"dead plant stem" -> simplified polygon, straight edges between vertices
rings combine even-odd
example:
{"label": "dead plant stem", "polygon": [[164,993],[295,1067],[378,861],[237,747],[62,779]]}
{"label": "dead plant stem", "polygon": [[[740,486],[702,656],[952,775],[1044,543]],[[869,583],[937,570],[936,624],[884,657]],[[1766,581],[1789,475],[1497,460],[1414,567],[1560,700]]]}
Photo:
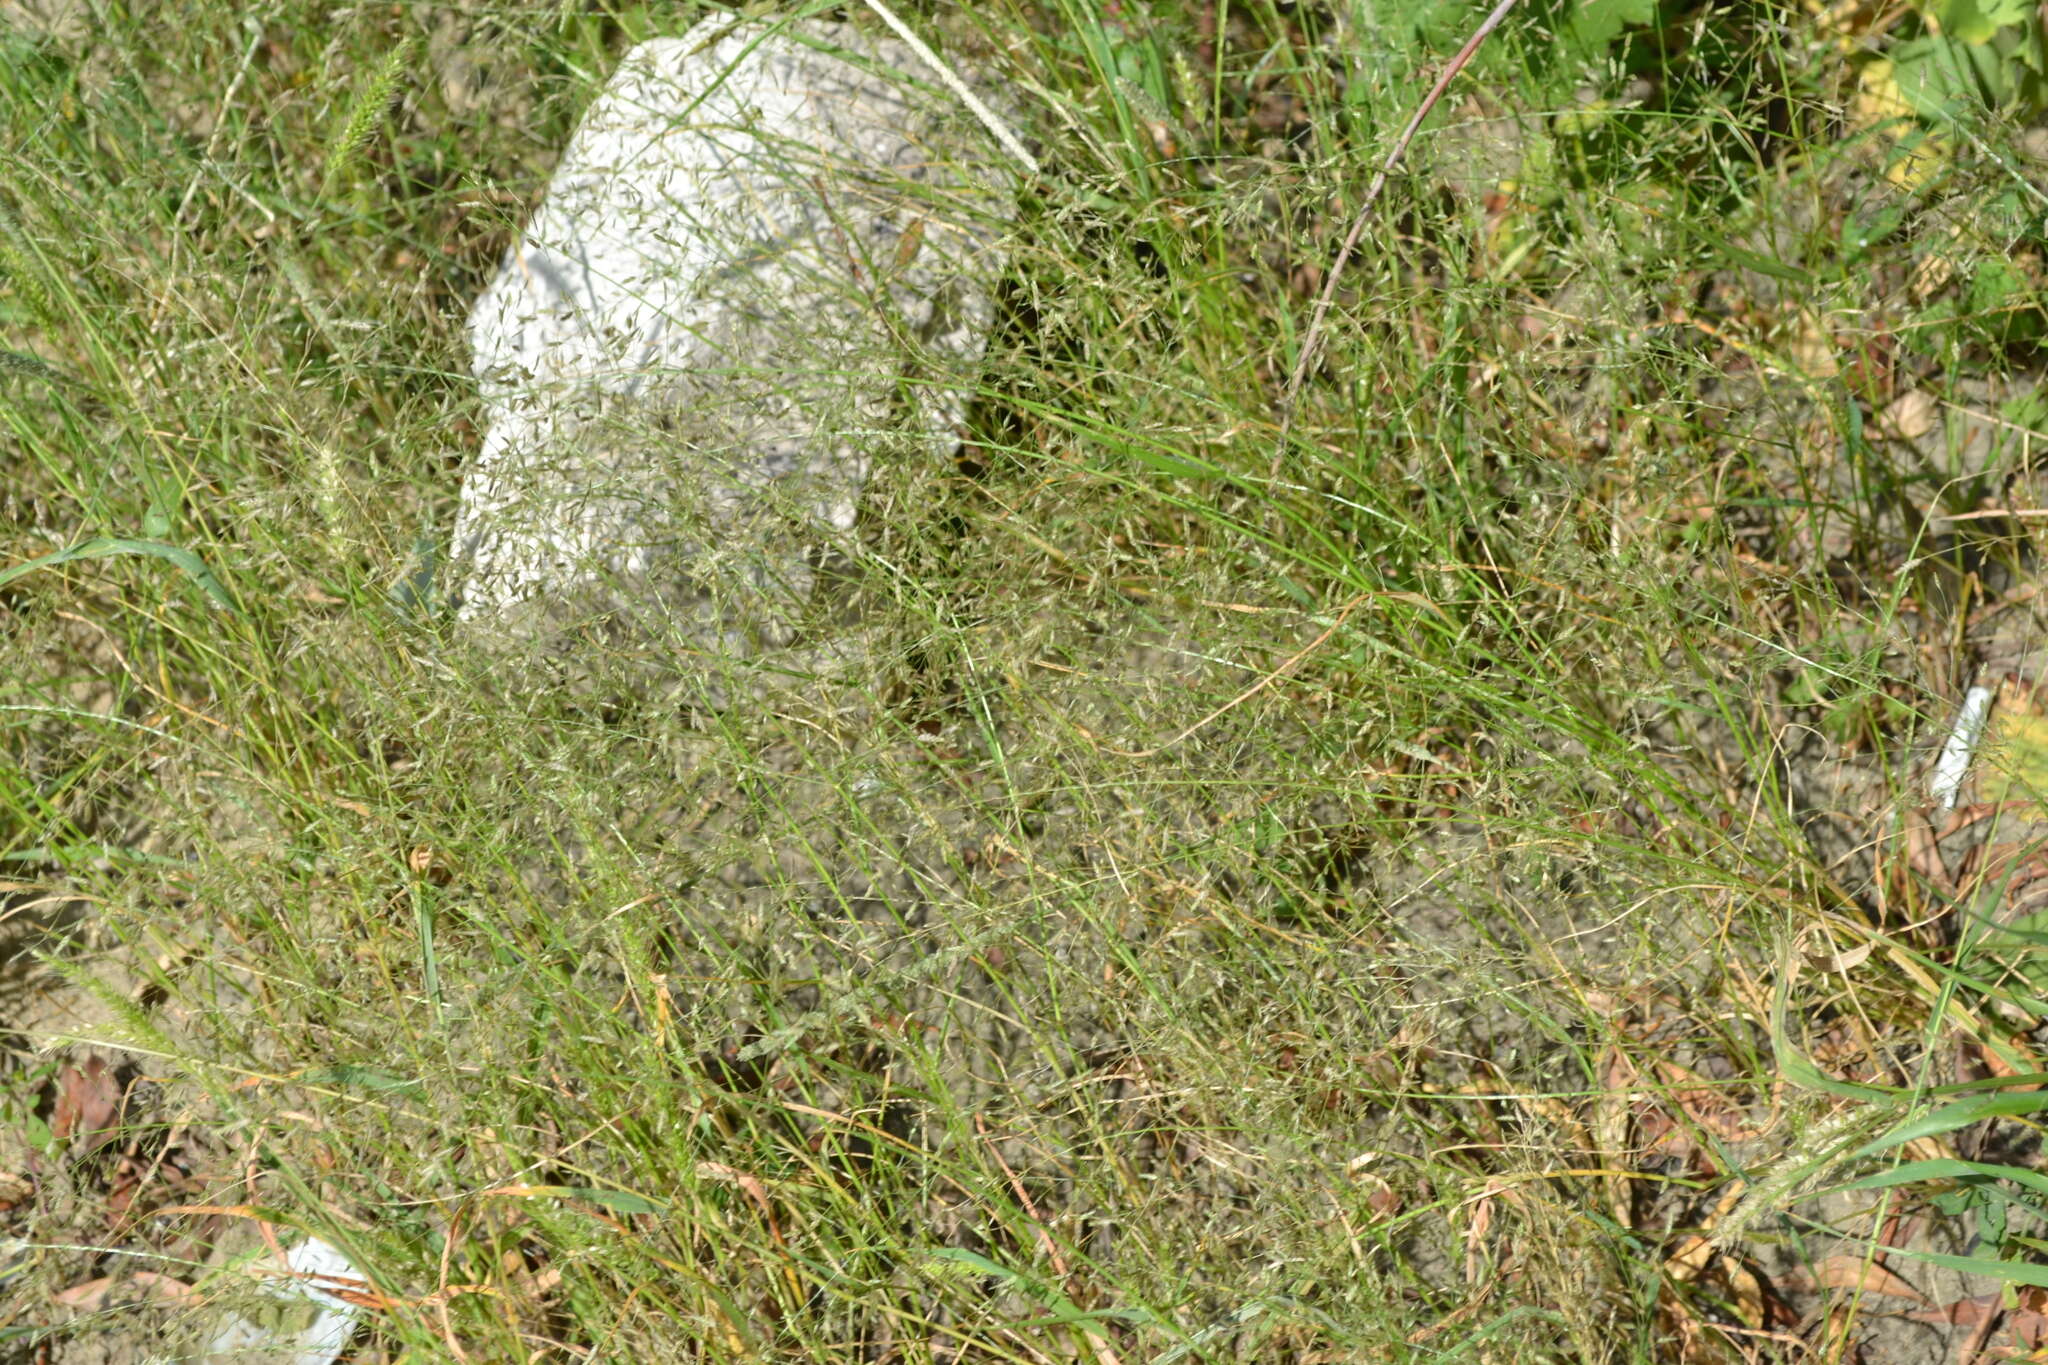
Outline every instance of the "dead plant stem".
{"label": "dead plant stem", "polygon": [[1421,102],[1378,170],[1324,281],[1283,397],[1280,446],[1275,456],[1275,474],[1286,446],[1300,389],[1315,359],[1327,318],[1345,269],[1371,217],[1372,211],[1394,167],[1400,162],[1417,131],[1451,83],[1515,6],[1516,0],[1500,0],[1442,71]]}

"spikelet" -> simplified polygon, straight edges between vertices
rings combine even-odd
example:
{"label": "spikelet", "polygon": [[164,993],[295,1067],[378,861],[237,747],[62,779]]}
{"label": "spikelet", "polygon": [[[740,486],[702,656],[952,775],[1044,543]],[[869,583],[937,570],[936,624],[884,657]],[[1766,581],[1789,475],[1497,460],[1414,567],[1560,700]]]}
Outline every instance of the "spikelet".
{"label": "spikelet", "polygon": [[383,60],[367,83],[351,103],[340,134],[330,148],[323,165],[321,184],[323,193],[333,190],[345,176],[354,170],[378,123],[389,109],[398,92],[398,86],[412,55],[413,40],[409,36],[399,42]]}
{"label": "spikelet", "polygon": [[47,282],[44,268],[17,220],[4,209],[0,207],[0,279],[44,326],[54,326],[58,319],[58,312]]}
{"label": "spikelet", "polygon": [[1886,1108],[1849,1105],[1813,1121],[1788,1150],[1752,1181],[1748,1191],[1713,1232],[1709,1243],[1718,1251],[1740,1243],[1752,1227],[1796,1198],[1812,1181],[1829,1171],[1847,1144],[1897,1116]]}

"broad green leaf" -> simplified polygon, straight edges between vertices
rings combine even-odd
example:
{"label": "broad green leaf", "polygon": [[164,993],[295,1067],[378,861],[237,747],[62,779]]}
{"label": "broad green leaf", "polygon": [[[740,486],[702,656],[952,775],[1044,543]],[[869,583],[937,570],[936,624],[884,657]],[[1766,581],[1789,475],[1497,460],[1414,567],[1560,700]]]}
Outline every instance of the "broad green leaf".
{"label": "broad green leaf", "polygon": [[2018,37],[2007,53],[2007,60],[2024,68],[2024,73],[2017,82],[2023,106],[2029,113],[2040,111],[2043,96],[2041,77],[2048,72],[2048,31],[2041,22],[2029,22],[2017,30]]}
{"label": "broad green leaf", "polygon": [[2000,404],[1999,415],[2009,422],[2038,434],[2048,430],[2048,398],[2035,389],[2030,389]]}
{"label": "broad green leaf", "polygon": [[115,537],[98,537],[81,544],[8,567],[0,570],[0,587],[36,570],[79,560],[127,555],[141,555],[165,560],[184,572],[220,607],[232,613],[240,614],[235,601],[225,586],[199,556],[184,548],[155,541]]}
{"label": "broad green leaf", "polygon": [[1627,27],[1647,25],[1654,21],[1658,8],[1656,0],[1585,0],[1572,9],[1568,24],[1569,42],[1583,55],[1598,55]]}
{"label": "broad green leaf", "polygon": [[2009,307],[2024,299],[2029,292],[2029,285],[2023,273],[2010,262],[1998,257],[1987,257],[1972,274],[1968,303],[1974,311],[1989,311]]}
{"label": "broad green leaf", "polygon": [[1973,53],[1979,50],[1946,37],[1927,37],[1904,42],[1892,50],[1891,71],[1898,97],[1920,117],[1941,125],[1954,121],[1965,107],[1978,107],[1997,102],[1996,92],[1984,89]]}
{"label": "broad green leaf", "polygon": [[1970,44],[1985,44],[2002,29],[2025,23],[2034,7],[2025,0],[1943,0],[1933,8],[1944,34]]}

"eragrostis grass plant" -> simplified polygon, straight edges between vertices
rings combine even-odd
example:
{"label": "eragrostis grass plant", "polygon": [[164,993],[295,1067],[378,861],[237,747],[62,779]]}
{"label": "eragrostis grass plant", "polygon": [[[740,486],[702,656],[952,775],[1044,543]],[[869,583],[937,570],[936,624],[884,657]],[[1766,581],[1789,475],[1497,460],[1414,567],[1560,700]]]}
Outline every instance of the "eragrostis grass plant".
{"label": "eragrostis grass plant", "polygon": [[[1869,1208],[1793,1199],[1811,1161],[2025,1268],[2033,1157],[1939,1131],[1858,1154],[1839,1115],[1794,1134],[1771,992],[1813,1077],[1886,1090],[1884,1140],[2038,1075],[2027,925],[2000,921],[2033,853],[2020,810],[1927,819],[1918,773],[1976,668],[2024,656],[2035,485],[2028,221],[2007,211],[2023,144],[1988,116],[1927,191],[1897,186],[1840,122],[1868,52],[1917,36],[1736,7],[1622,26],[1584,63],[1534,8],[1508,17],[1419,130],[1334,286],[1335,254],[1420,95],[1481,17],[1467,6],[986,4],[901,11],[948,67],[981,73],[1044,180],[1022,193],[998,324],[954,458],[878,457],[842,556],[822,557],[791,648],[740,661],[687,640],[594,641],[591,686],[553,689],[491,666],[427,612],[392,606],[423,527],[445,537],[480,427],[461,323],[538,197],[574,122],[632,40],[715,16],[704,4],[330,9],[289,0],[259,13],[110,6],[83,40],[0,32],[0,353],[0,507],[0,1020],[13,1032],[0,1099],[1,1333],[63,1362],[122,1339],[198,1350],[197,1304],[245,1292],[249,1259],[309,1234],[343,1250],[369,1281],[355,1360],[1675,1360],[1859,1341],[1875,1361],[1905,1330],[1798,1272],[1879,1245]],[[1955,224],[2013,223],[2006,294],[1974,287]],[[1790,981],[1771,945],[1817,925],[1867,955]],[[1282,431],[1282,401],[1323,289],[1328,320]],[[1722,1207],[1723,1254],[1673,1264]],[[1905,437],[1898,401],[1957,424]]]}

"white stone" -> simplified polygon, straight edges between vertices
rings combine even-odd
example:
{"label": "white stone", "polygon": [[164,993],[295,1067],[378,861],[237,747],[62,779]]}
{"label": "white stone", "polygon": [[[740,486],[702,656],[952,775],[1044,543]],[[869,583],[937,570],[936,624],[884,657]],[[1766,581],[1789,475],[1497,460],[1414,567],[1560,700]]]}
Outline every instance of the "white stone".
{"label": "white stone", "polygon": [[941,459],[954,448],[992,318],[991,289],[1002,263],[998,236],[1013,212],[1012,186],[977,126],[936,88],[903,45],[838,24],[773,25],[709,19],[679,38],[648,41],[631,50],[582,119],[524,236],[472,310],[468,331],[487,421],[482,445],[465,478],[453,545],[459,617],[516,637],[598,616],[645,625],[681,624],[726,640],[773,638],[810,583],[809,555],[850,526],[877,453]]}
{"label": "white stone", "polygon": [[349,1345],[363,1311],[362,1306],[331,1291],[341,1289],[366,1292],[370,1286],[344,1252],[319,1238],[307,1238],[284,1253],[282,1268],[258,1263],[276,1277],[265,1281],[264,1290],[275,1299],[301,1301],[311,1306],[310,1322],[287,1328],[238,1316],[231,1318],[210,1343],[206,1361],[275,1362],[279,1365],[331,1365]]}

